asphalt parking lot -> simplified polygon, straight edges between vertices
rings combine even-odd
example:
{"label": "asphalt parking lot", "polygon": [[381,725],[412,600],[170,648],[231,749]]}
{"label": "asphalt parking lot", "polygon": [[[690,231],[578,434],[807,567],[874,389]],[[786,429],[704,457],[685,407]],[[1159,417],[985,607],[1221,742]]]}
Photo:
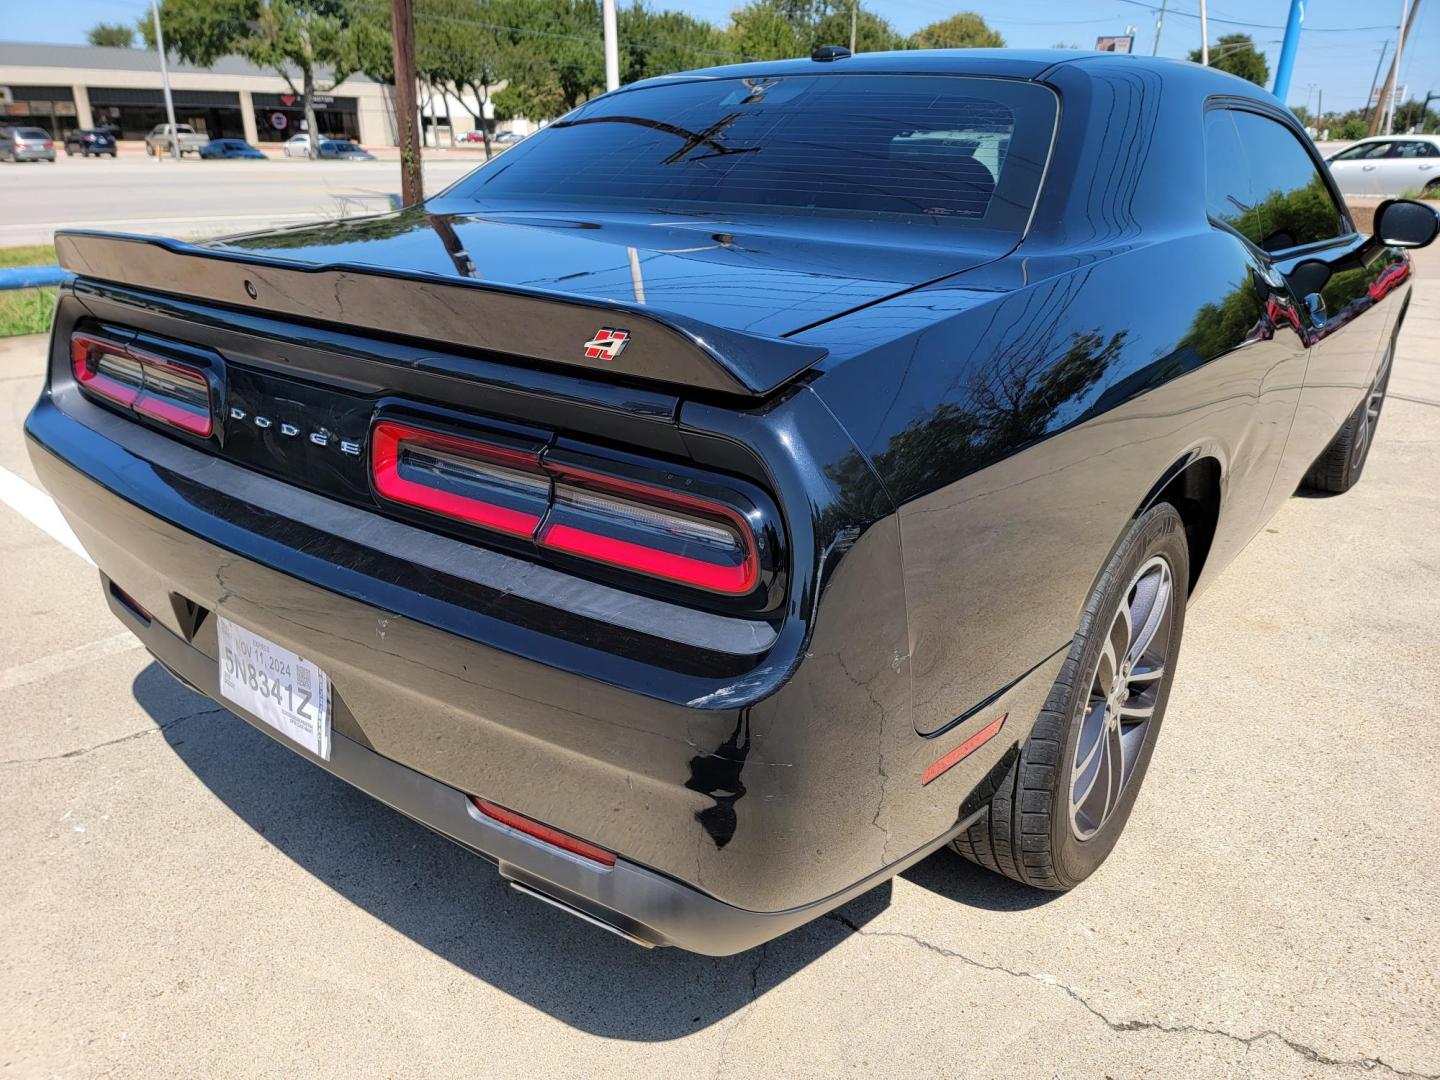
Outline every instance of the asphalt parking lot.
{"label": "asphalt parking lot", "polygon": [[[57,229],[81,227],[193,238],[269,228],[323,218],[355,216],[388,210],[390,193],[400,191],[399,161],[385,159],[369,162],[287,160],[249,161],[206,161],[192,157],[179,161],[123,155],[116,159],[67,157],[61,153],[55,163],[0,164],[0,204],[18,211],[0,215],[0,246],[48,243]],[[444,155],[427,155],[424,163],[427,194],[440,190],[483,162],[483,152],[458,151]]]}
{"label": "asphalt parking lot", "polygon": [[1340,498],[1293,498],[1191,613],[1168,721],[1128,831],[1108,865],[1078,890],[1061,896],[1028,892],[943,852],[830,916],[753,952],[721,960],[636,948],[508,890],[489,867],[318,770],[164,674],[106,612],[92,566],[12,507],[44,522],[19,427],[41,384],[42,338],[0,340],[0,672],[0,1076],[699,1076],[1312,1077],[1440,1075],[1439,749],[1434,735],[1440,664],[1440,250],[1424,251],[1383,419],[1363,484]]}

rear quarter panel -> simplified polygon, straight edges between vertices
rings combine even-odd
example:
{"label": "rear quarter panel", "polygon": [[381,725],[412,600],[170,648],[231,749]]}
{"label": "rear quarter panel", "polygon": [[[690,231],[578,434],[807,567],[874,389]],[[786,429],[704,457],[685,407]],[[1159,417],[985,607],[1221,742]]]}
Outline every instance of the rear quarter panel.
{"label": "rear quarter panel", "polygon": [[1280,298],[1250,266],[1240,241],[1219,231],[1205,231],[1088,260],[1011,260],[822,327],[806,337],[849,359],[833,363],[815,387],[859,444],[898,508],[909,631],[908,659],[916,730],[933,734],[1069,644],[1087,595],[1117,541],[1168,472],[1194,455],[1214,457],[1221,467],[1223,508],[1203,577],[1211,577],[1258,530],[1304,380],[1305,350]]}

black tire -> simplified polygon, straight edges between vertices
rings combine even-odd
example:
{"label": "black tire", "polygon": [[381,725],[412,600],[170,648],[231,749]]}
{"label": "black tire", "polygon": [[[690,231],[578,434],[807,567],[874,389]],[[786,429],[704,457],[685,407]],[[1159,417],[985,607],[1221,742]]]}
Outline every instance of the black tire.
{"label": "black tire", "polygon": [[1312,465],[1302,483],[1303,487],[1315,492],[1337,494],[1346,492],[1358,483],[1367,462],[1383,407],[1392,365],[1394,346],[1393,339],[1386,352],[1371,388],[1326,449]]}
{"label": "black tire", "polygon": [[[1189,555],[1184,522],[1172,504],[1159,503],[1136,520],[1112,556],[1084,610],[1081,624],[1033,730],[991,795],[983,817],[953,841],[951,847],[971,861],[1027,885],[1056,892],[1074,887],[1095,871],[1112,851],[1129,817],[1149,763],[1173,682],[1182,637],[1189,580]],[[1123,600],[1128,604],[1138,574],[1158,557],[1168,564],[1171,582],[1169,623],[1155,634],[1166,650],[1164,670],[1153,692],[1154,712],[1142,731],[1132,767],[1105,819],[1093,833],[1082,839],[1072,825],[1071,786],[1082,717],[1091,700],[1091,689]]]}

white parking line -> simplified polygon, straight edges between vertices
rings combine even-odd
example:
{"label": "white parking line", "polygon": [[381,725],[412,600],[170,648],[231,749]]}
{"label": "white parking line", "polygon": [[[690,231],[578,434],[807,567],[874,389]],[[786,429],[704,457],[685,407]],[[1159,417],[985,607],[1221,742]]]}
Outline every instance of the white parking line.
{"label": "white parking line", "polygon": [[107,638],[78,646],[0,671],[0,692],[80,668],[100,658],[142,648],[142,643],[128,630]]}
{"label": "white parking line", "polygon": [[49,495],[0,466],[0,501],[52,537],[86,562],[94,565]]}

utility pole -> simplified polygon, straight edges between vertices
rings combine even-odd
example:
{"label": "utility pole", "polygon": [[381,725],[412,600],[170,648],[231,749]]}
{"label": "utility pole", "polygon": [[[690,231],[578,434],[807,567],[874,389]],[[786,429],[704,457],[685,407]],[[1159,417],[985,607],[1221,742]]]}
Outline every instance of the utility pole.
{"label": "utility pole", "polygon": [[1154,42],[1152,48],[1152,56],[1158,55],[1158,50],[1165,17],[1167,4],[1168,0],[1161,0],[1161,6],[1159,10],[1156,25]]}
{"label": "utility pole", "polygon": [[1368,128],[1371,117],[1371,111],[1378,103],[1376,92],[1380,72],[1390,44],[1388,40],[1383,45],[1377,64],[1363,116]]}
{"label": "utility pole", "polygon": [[1304,0],[1291,0],[1291,4],[1272,92],[1282,103],[1286,103],[1295,56],[1304,19],[1305,7]]}
{"label": "utility pole", "polygon": [[603,0],[602,9],[606,79],[606,90],[611,91],[619,88],[618,33],[615,0]]}
{"label": "utility pole", "polygon": [[1402,0],[1401,15],[1402,32],[1397,42],[1392,77],[1392,84],[1385,125],[1385,132],[1387,136],[1393,133],[1394,116],[1396,104],[1395,100],[1402,58],[1410,27],[1410,23],[1414,16],[1414,9],[1418,7],[1418,0],[1411,7],[1411,0]]}
{"label": "utility pole", "polygon": [[[158,0],[151,0],[153,21],[156,35],[157,52],[159,56],[162,79],[163,93],[168,120],[172,153],[176,161],[181,161],[181,154],[173,101],[168,74],[168,64],[158,8]],[[161,158],[157,152],[157,161]]]}
{"label": "utility pole", "polygon": [[413,206],[423,201],[423,179],[416,85],[417,80],[413,21],[411,0],[391,0],[392,28],[398,138],[400,148],[402,201],[405,206]]}
{"label": "utility pole", "polygon": [[[1404,45],[1415,19],[1420,0],[1414,0],[1414,3],[1402,4],[1402,13],[1401,28],[1392,62],[1380,96],[1379,106],[1371,118],[1368,134],[1372,136],[1379,134],[1381,126],[1389,113],[1399,70],[1399,64]],[[1403,6],[1408,6],[1408,16],[1403,10]]]}
{"label": "utility pole", "polygon": [[1199,7],[1202,66],[1209,66],[1208,31],[1207,0],[1199,0]]}
{"label": "utility pole", "polygon": [[850,50],[852,55],[856,53],[857,47],[858,11],[858,4],[859,0],[852,0],[851,13],[850,44]]}

